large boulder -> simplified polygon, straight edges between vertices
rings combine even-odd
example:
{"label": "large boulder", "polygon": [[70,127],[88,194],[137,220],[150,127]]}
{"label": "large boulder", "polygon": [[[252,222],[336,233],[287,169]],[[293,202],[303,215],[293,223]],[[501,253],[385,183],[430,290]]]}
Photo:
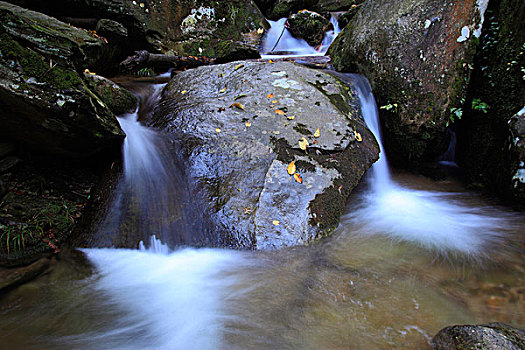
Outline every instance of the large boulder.
{"label": "large boulder", "polygon": [[290,32],[294,37],[303,39],[311,46],[317,46],[322,43],[325,32],[331,29],[333,30],[333,26],[330,21],[318,13],[306,10],[302,10],[295,14],[291,15],[288,19],[288,28]]}
{"label": "large boulder", "polygon": [[513,199],[525,205],[525,120],[524,109],[525,103],[525,28],[522,20],[525,16],[525,2],[517,0],[491,1],[485,15],[486,19],[481,37],[468,96],[463,107],[463,116],[458,126],[458,145],[457,154],[458,162],[463,168],[468,179],[472,182],[489,188],[508,198]]}
{"label": "large boulder", "polygon": [[275,20],[285,17],[287,17],[291,14],[304,9],[310,10],[324,14],[329,12],[346,11],[356,4],[364,0],[318,0],[320,1],[312,0],[275,0],[271,1],[265,0],[255,0],[257,4],[268,18]]}
{"label": "large boulder", "polygon": [[370,79],[378,104],[382,107],[380,114],[384,132],[385,146],[393,163],[404,166],[419,165],[422,161],[433,160],[447,148],[448,143],[446,129],[451,113],[450,109],[460,107],[468,86],[474,54],[480,33],[487,2],[470,0],[459,2],[452,2],[440,0],[405,0],[401,1],[369,0],[361,4],[359,10],[335,40],[328,52],[336,69],[340,71],[360,72]]}
{"label": "large boulder", "polygon": [[0,122],[2,126],[0,133],[13,141],[30,146],[40,151],[74,157],[89,156],[108,147],[118,146],[124,136],[114,116],[105,104],[87,86],[80,72],[88,68],[96,69],[103,64],[107,52],[105,43],[83,31],[72,27],[50,17],[0,1],[0,95]]}
{"label": "large boulder", "polygon": [[307,243],[335,228],[344,209],[346,200],[364,173],[378,157],[378,145],[362,119],[358,101],[353,90],[339,80],[324,72],[313,70],[288,62],[269,63],[261,62],[236,62],[230,64],[200,67],[177,75],[171,80],[153,117],[152,124],[166,131],[180,142],[189,160],[187,168],[205,199],[212,222],[229,243],[240,246],[264,249]]}
{"label": "large boulder", "polygon": [[432,340],[431,346],[437,350],[461,349],[468,350],[484,349],[499,350],[520,350],[525,348],[525,331],[500,323],[490,323],[481,325],[459,325],[447,327],[441,330]]}
{"label": "large boulder", "polygon": [[126,0],[72,0],[62,1],[54,0],[46,1],[12,0],[16,3],[58,17],[66,17],[70,20],[89,17],[96,19],[108,19],[119,23],[124,27],[128,39],[114,44],[124,45],[130,50],[146,49],[154,52],[171,53],[178,55],[202,55],[226,60],[258,57],[258,50],[261,33],[258,29],[269,26],[264,17],[255,4],[250,0],[217,1],[203,0],[185,0],[181,1],[169,0],[132,1]]}

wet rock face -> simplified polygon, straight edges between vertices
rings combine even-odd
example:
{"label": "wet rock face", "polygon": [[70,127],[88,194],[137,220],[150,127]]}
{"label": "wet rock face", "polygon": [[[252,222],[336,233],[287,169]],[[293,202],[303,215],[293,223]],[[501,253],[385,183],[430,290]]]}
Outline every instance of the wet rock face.
{"label": "wet rock face", "polygon": [[525,16],[525,2],[517,0],[490,2],[485,15],[485,22],[476,57],[468,95],[463,110],[463,117],[458,126],[457,162],[464,169],[466,177],[472,182],[486,187],[507,198],[525,205],[525,150],[524,146],[525,124],[524,120],[525,86],[524,72],[525,68],[525,28],[522,20]]}
{"label": "wet rock face", "polygon": [[256,31],[268,25],[263,15],[251,0],[216,1],[204,0],[185,0],[181,1],[169,0],[132,1],[126,0],[95,0],[87,2],[83,0],[37,2],[22,0],[14,0],[22,5],[58,17],[71,17],[84,18],[89,17],[109,19],[118,22],[126,29],[128,39],[123,43],[119,42],[115,44],[126,46],[127,50],[147,50],[156,52],[171,53],[184,56],[199,55],[226,59],[236,58],[241,59],[259,57],[258,50],[261,33]]}
{"label": "wet rock face", "polygon": [[468,85],[477,38],[480,34],[481,24],[486,3],[472,0],[460,2],[450,2],[434,0],[407,0],[401,1],[369,0],[361,4],[359,10],[336,39],[328,53],[333,59],[335,68],[340,71],[359,72],[365,74],[371,82],[378,104],[385,107],[380,109],[386,149],[391,150],[390,160],[399,165],[417,165],[425,160],[433,160],[447,148],[445,128],[450,115],[450,108],[460,106]]}
{"label": "wet rock face", "polygon": [[[353,91],[331,75],[286,62],[272,64],[263,62],[236,62],[230,64],[202,67],[182,73],[173,78],[163,93],[163,98],[153,117],[152,125],[163,129],[181,142],[188,159],[188,171],[197,183],[208,204],[208,210],[217,230],[233,245],[263,249],[269,249],[306,243],[326,234],[336,226],[348,196],[365,172],[378,157],[378,145],[361,117],[358,102]],[[356,141],[356,131],[362,136],[362,142]],[[289,165],[293,160],[295,168]]]}
{"label": "wet rock face", "polygon": [[76,29],[50,17],[20,8],[0,1],[0,52],[0,107],[2,111],[0,118],[1,128],[0,133],[12,140],[44,152],[73,157],[89,156],[108,147],[118,147],[124,136],[114,116],[105,104],[90,90],[78,72],[88,68],[95,69],[104,63],[107,51],[105,43],[81,30]]}
{"label": "wet rock face", "polygon": [[446,327],[439,332],[432,340],[432,347],[437,350],[460,349],[470,349],[517,350],[525,348],[525,331],[500,323],[491,323],[483,325],[462,325]]}
{"label": "wet rock face", "polygon": [[288,18],[289,30],[294,37],[303,39],[311,46],[315,47],[321,44],[324,36],[325,32],[331,29],[333,30],[333,26],[328,19],[315,12],[304,10],[292,15]]}

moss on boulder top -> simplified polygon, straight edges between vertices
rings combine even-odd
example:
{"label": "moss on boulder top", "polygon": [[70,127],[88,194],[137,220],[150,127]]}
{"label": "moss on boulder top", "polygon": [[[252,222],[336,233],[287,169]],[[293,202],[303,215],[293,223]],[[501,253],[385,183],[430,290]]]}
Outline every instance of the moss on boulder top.
{"label": "moss on boulder top", "polygon": [[123,134],[113,114],[97,95],[88,88],[80,72],[87,68],[97,67],[103,63],[107,45],[99,39],[93,37],[84,31],[74,28],[47,16],[23,9],[11,4],[0,2],[0,16],[2,20],[0,26],[0,105],[2,112],[0,119],[2,126],[0,133],[14,141],[44,152],[74,157],[89,156],[107,147],[118,146],[123,138]]}

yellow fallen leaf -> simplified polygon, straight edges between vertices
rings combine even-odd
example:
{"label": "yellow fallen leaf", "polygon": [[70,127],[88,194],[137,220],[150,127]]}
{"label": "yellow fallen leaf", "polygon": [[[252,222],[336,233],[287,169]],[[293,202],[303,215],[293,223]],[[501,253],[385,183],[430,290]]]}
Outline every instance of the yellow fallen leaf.
{"label": "yellow fallen leaf", "polygon": [[241,94],[236,96],[235,95],[234,100],[235,100],[248,96],[245,94]]}
{"label": "yellow fallen leaf", "polygon": [[281,223],[277,220],[274,220],[272,221],[273,225],[277,225],[276,226],[280,224]]}
{"label": "yellow fallen leaf", "polygon": [[226,91],[226,87],[223,88],[218,92],[223,93]]}
{"label": "yellow fallen leaf", "polygon": [[296,169],[296,167],[294,161],[292,161],[287,167],[287,171],[289,175],[293,175],[295,173]]}
{"label": "yellow fallen leaf", "polygon": [[321,129],[317,128],[314,134],[315,139],[316,138],[320,137],[320,130]]}
{"label": "yellow fallen leaf", "polygon": [[272,103],[275,104],[279,101],[276,100],[273,100]]}
{"label": "yellow fallen leaf", "polygon": [[243,65],[245,64],[239,64],[235,66],[234,71],[235,71],[245,66]]}
{"label": "yellow fallen leaf", "polygon": [[270,63],[274,63],[274,61],[270,59],[269,62]]}
{"label": "yellow fallen leaf", "polygon": [[264,28],[258,28],[257,31],[258,34],[263,34],[264,32]]}
{"label": "yellow fallen leaf", "polygon": [[244,106],[240,103],[236,102],[237,103],[232,103],[234,104],[230,105],[230,109],[232,107],[235,107],[244,111],[245,111],[245,110]]}
{"label": "yellow fallen leaf", "polygon": [[292,120],[296,117],[292,115],[293,116],[287,116],[287,119]]}
{"label": "yellow fallen leaf", "polygon": [[300,174],[296,173],[295,172],[294,177],[295,181],[299,183],[302,183],[303,181],[303,180]]}
{"label": "yellow fallen leaf", "polygon": [[363,141],[362,140],[362,137],[360,133],[356,131],[354,131],[355,136],[355,140],[359,142]]}
{"label": "yellow fallen leaf", "polygon": [[306,150],[309,144],[307,139],[304,137],[301,138],[303,139],[299,141],[299,145],[301,150]]}
{"label": "yellow fallen leaf", "polygon": [[218,73],[218,77],[224,77],[224,74],[222,73]]}
{"label": "yellow fallen leaf", "polygon": [[245,124],[246,127],[251,127],[252,124],[251,121],[247,121]]}
{"label": "yellow fallen leaf", "polygon": [[221,129],[219,128],[217,128],[214,130],[218,133],[222,132],[221,131]]}
{"label": "yellow fallen leaf", "polygon": [[274,111],[276,112],[275,113],[279,115],[285,115],[285,112],[279,109],[278,109]]}
{"label": "yellow fallen leaf", "polygon": [[273,93],[271,93],[267,95],[268,100],[269,99],[273,99],[274,96]]}
{"label": "yellow fallen leaf", "polygon": [[187,93],[187,90],[183,90],[182,92],[181,90],[181,94],[183,94]]}

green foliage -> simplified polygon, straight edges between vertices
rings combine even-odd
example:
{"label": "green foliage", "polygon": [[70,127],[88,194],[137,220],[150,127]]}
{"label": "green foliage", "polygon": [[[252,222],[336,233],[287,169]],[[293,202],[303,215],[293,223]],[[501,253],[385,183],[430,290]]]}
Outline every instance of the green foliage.
{"label": "green foliage", "polygon": [[380,105],[380,109],[383,109],[388,111],[397,112],[398,103],[390,104],[389,102],[389,104],[381,106]]}
{"label": "green foliage", "polygon": [[150,77],[155,75],[155,73],[153,69],[148,67],[147,67],[140,69],[137,73],[136,71],[136,75],[140,77]]}
{"label": "green foliage", "polygon": [[484,113],[487,113],[490,108],[489,105],[484,102],[480,101],[482,100],[476,98],[472,100],[472,109],[476,111],[480,111]]}

